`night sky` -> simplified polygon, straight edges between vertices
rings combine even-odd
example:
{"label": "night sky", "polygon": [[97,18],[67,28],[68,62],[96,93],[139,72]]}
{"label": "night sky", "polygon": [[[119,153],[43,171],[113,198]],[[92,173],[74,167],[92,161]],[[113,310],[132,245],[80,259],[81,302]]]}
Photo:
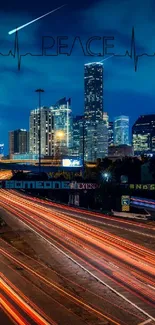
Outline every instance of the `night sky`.
{"label": "night sky", "polygon": [[[146,53],[151,54],[155,52],[155,22],[154,18],[155,6],[155,0],[112,0],[96,1],[87,0],[83,1],[68,1],[67,6],[18,32],[21,55],[28,52],[35,54],[41,54],[42,36],[52,36],[55,40],[57,36],[67,36],[69,40],[63,41],[69,48],[62,51],[70,51],[74,38],[79,35],[84,47],[87,40],[93,36],[112,36],[116,39],[108,43],[115,45],[109,52],[124,54],[126,50],[130,50],[132,26],[134,28],[137,54]],[[18,128],[28,128],[29,122],[29,112],[37,106],[38,99],[34,89],[41,88],[45,90],[42,101],[42,105],[51,105],[64,96],[72,98],[72,109],[74,115],[82,114],[84,109],[84,63],[99,61],[108,56],[98,57],[85,57],[78,42],[70,56],[63,55],[48,57],[36,57],[26,56],[21,63],[21,72],[17,68],[17,60],[11,57],[0,57],[0,71],[1,75],[0,82],[0,143],[5,143],[5,154],[8,150],[8,131]],[[137,73],[134,69],[134,62],[129,58],[119,58],[113,57],[104,62],[104,111],[110,115],[110,121],[115,116],[122,114],[129,115],[131,126],[140,114],[155,113],[155,58],[144,57],[139,59]],[[1,2],[0,17],[0,52],[6,54],[11,50],[13,50],[15,35],[8,35],[9,31],[38,17],[65,3],[60,1],[11,1]],[[102,50],[101,41],[95,41],[92,46],[92,50],[98,52]],[[46,52],[50,55],[54,50]]]}

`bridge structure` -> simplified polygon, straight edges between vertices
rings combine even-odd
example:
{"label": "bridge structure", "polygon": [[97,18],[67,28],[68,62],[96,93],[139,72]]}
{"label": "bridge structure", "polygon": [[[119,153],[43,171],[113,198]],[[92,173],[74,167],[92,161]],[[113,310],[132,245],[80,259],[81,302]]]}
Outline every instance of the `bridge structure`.
{"label": "bridge structure", "polygon": [[[37,165],[25,164],[19,163],[6,163],[0,162],[0,170],[4,170],[21,171],[29,171],[38,173],[39,171],[39,166]],[[71,172],[80,172],[82,169],[82,167],[66,167],[59,165],[55,166],[49,165],[42,165],[41,168],[41,172],[47,173],[54,172],[62,171]]]}

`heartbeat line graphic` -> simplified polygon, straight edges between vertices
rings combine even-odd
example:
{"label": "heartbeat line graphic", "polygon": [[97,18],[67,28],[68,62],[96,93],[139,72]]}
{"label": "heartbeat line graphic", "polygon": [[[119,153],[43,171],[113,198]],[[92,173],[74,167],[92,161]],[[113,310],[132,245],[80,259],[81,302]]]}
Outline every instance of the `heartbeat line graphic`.
{"label": "heartbeat line graphic", "polygon": [[[126,50],[125,54],[113,54],[111,57],[128,57],[133,60],[134,64],[134,69],[136,73],[138,65],[139,58],[140,58],[144,56],[151,57],[155,57],[155,53],[151,54],[144,53],[140,54],[136,54],[136,46],[135,37],[134,28],[133,26],[132,31],[131,40],[130,51]],[[30,56],[34,57],[38,57],[47,56],[44,53],[44,49],[42,47],[42,53],[40,54],[33,54],[29,52],[24,54],[20,54],[19,45],[18,35],[18,31],[16,31],[15,36],[14,45],[14,49],[9,51],[9,53],[8,54],[4,54],[0,52],[0,56],[7,57],[12,57],[15,59],[17,59],[17,65],[19,72],[21,68],[21,65],[22,57]],[[48,58],[50,56],[58,56],[58,54],[51,55],[47,54]],[[100,62],[107,60],[105,59]],[[108,60],[109,58],[109,57],[107,58]]]}
{"label": "heartbeat line graphic", "polygon": [[136,46],[135,37],[134,26],[132,29],[131,41],[130,50],[129,52],[128,50],[124,53],[126,54],[114,54],[115,57],[128,57],[134,61],[134,63],[135,73],[137,70],[139,58],[144,56],[151,57],[155,57],[155,52],[152,54],[143,53],[138,55],[136,53]]}
{"label": "heartbeat line graphic", "polygon": [[29,55],[32,56],[42,57],[43,55],[43,50],[42,48],[42,53],[40,54],[34,54],[27,52],[29,53],[24,54],[20,54],[19,45],[18,35],[18,31],[16,31],[15,35],[14,46],[13,52],[11,49],[8,54],[4,54],[0,52],[0,56],[6,57],[10,57],[10,56],[14,58],[15,59],[17,59],[17,66],[19,71],[20,71],[21,65],[22,56],[23,57],[25,57]]}

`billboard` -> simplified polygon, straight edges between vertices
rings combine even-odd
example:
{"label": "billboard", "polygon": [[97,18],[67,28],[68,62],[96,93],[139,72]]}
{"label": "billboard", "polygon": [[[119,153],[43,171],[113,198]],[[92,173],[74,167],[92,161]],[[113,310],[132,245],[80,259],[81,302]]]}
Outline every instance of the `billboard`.
{"label": "billboard", "polygon": [[62,166],[65,167],[81,167],[83,166],[82,159],[78,157],[79,158],[64,158],[62,161]]}

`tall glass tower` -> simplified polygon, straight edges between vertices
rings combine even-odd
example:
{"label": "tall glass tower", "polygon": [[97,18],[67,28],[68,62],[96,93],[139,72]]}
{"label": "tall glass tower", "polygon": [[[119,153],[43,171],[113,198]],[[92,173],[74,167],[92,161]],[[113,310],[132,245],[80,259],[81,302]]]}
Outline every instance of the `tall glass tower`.
{"label": "tall glass tower", "polygon": [[114,122],[114,144],[118,146],[121,145],[129,145],[129,117],[127,116],[122,116],[115,117]]}
{"label": "tall glass tower", "polygon": [[41,155],[46,156],[53,156],[54,154],[54,121],[52,111],[50,108],[46,107],[42,107],[31,111],[30,114],[30,136],[29,140],[30,148],[30,153],[37,154],[38,156],[39,152],[39,128],[41,125]]}
{"label": "tall glass tower", "polygon": [[55,104],[56,105],[50,107],[51,110],[54,118],[54,144],[56,152],[58,150],[60,155],[64,155],[68,154],[70,148],[72,148],[73,140],[72,134],[73,128],[73,120],[71,106],[71,99],[66,99],[65,97],[61,99]]}
{"label": "tall glass tower", "polygon": [[95,122],[101,119],[102,119],[103,109],[103,64],[99,62],[94,62],[96,63],[91,63],[85,64],[84,71],[84,78],[85,98],[85,112],[84,110],[85,119],[90,121]]}

